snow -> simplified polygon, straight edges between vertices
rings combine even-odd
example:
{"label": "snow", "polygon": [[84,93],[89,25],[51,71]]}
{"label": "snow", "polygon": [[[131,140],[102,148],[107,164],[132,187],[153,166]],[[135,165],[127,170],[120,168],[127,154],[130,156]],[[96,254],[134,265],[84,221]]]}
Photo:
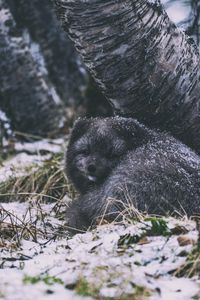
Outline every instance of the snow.
{"label": "snow", "polygon": [[188,17],[190,13],[190,9],[188,9],[188,6],[183,2],[185,1],[174,1],[174,3],[171,2],[170,5],[168,5],[166,4],[170,1],[168,0],[161,0],[161,1],[165,7],[166,10],[168,15],[173,22],[175,22],[175,24],[177,24],[188,18]]}
{"label": "snow", "polygon": [[[53,153],[59,153],[62,151],[63,143],[64,143],[63,139],[50,140],[46,139],[46,140],[37,141],[32,143],[21,143],[19,142],[15,143],[14,148],[15,151],[20,153],[3,162],[2,166],[0,169],[0,182],[4,182],[8,180],[12,177],[22,176],[27,174],[27,167],[32,166],[30,167],[37,166],[41,166],[44,161],[49,159]],[[45,151],[45,155],[43,154]]]}
{"label": "snow", "polygon": [[161,279],[159,282],[160,290],[161,288],[162,292],[160,299],[163,300],[167,300],[171,299],[178,300],[187,300],[191,299],[191,294],[195,294],[198,290],[192,281],[189,282],[189,280],[185,278],[180,279],[176,278],[173,278],[169,279]]}
{"label": "snow", "polygon": [[[1,122],[3,123],[3,127],[4,127],[8,135],[11,135],[12,133],[10,126],[10,124],[9,120],[6,115],[1,109],[0,111],[0,124]],[[4,139],[3,144],[6,142],[5,139],[6,138],[2,138]],[[1,131],[1,127],[0,129]]]}
{"label": "snow", "polygon": [[0,120],[6,122],[8,122],[8,118],[7,118],[5,113],[4,112],[0,110]]}
{"label": "snow", "polygon": [[[180,246],[175,235],[168,237],[160,236],[152,237],[148,237],[148,243],[141,245],[137,244],[133,244],[125,248],[120,248],[118,244],[120,237],[129,234],[140,234],[150,224],[141,222],[131,225],[106,225],[100,226],[95,230],[69,238],[66,231],[64,236],[48,240],[40,237],[37,242],[31,240],[22,240],[20,247],[16,250],[13,250],[9,247],[2,248],[0,255],[3,267],[0,270],[0,292],[6,300],[28,299],[32,300],[36,297],[41,300],[52,299],[83,299],[75,292],[65,287],[75,284],[80,278],[84,278],[91,283],[100,286],[99,295],[102,297],[111,297],[115,299],[120,296],[123,291],[132,293],[134,285],[144,286],[150,290],[150,294],[149,299],[154,300],[158,299],[167,300],[189,300],[199,292],[200,282],[197,278],[177,278],[170,274],[172,270],[175,270],[183,264],[186,258],[178,255],[183,250],[188,252],[192,249],[192,245]],[[30,208],[30,203],[5,203],[1,205],[3,209],[17,215],[16,223],[20,224],[20,218],[25,223],[31,223],[27,213],[28,208],[34,211],[31,214],[33,220],[37,213],[37,207],[33,205]],[[43,226],[50,220],[54,227],[52,234],[58,229],[62,222],[56,219],[53,209],[53,204],[44,204],[39,207],[47,214],[44,221],[38,224],[38,230],[44,231]],[[23,281],[24,276],[42,276],[46,274],[60,278],[64,283],[64,285],[56,283],[50,286],[42,282],[34,284],[25,284]],[[179,225],[184,226],[190,231],[190,236],[196,241],[198,236],[195,225],[192,221],[176,221]],[[167,219],[170,228],[175,227],[174,219]],[[9,222],[8,216],[3,222]],[[28,258],[20,261],[20,257]],[[48,232],[51,230],[46,224]],[[13,261],[8,259],[13,257]]]}
{"label": "snow", "polygon": [[38,153],[42,150],[46,150],[46,151],[54,153],[58,153],[61,151],[63,143],[63,139],[50,140],[46,139],[47,140],[43,140],[37,141],[33,143],[19,143],[19,142],[15,144],[15,150],[18,151],[28,151],[34,153],[34,152]]}
{"label": "snow", "polygon": [[31,164],[36,163],[37,165],[41,165],[41,163],[51,157],[50,155],[41,156],[35,155],[29,155],[25,153],[21,153],[3,163],[3,167],[0,170],[0,182],[4,182],[10,179],[10,177],[15,177],[22,176],[27,174],[26,167],[30,166]]}
{"label": "snow", "polygon": [[[53,287],[53,291],[51,287],[46,287],[44,284],[40,283],[37,284],[37,288],[35,285],[23,285],[23,289],[22,286],[23,274],[20,275],[18,271],[11,269],[9,270],[4,270],[4,274],[1,278],[2,273],[0,276],[0,290],[2,295],[2,299],[11,300],[31,300],[35,299],[46,300],[46,299],[51,300],[78,300],[83,298],[76,295],[73,291],[67,290],[62,285],[56,284]],[[85,300],[92,299],[88,297],[84,297]],[[50,294],[49,290],[54,293]],[[14,284],[9,284],[12,282]]]}

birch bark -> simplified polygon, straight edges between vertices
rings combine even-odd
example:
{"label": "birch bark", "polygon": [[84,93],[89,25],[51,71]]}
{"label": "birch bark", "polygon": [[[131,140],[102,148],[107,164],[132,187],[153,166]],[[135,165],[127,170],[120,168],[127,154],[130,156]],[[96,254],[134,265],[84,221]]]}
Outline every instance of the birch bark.
{"label": "birch bark", "polygon": [[156,127],[170,131],[177,137],[200,153],[200,57],[196,47],[190,39],[170,21],[159,1],[144,0],[54,0],[57,8],[58,15],[61,20],[65,30],[73,41],[88,68],[106,96],[114,107],[116,112],[121,115],[131,116],[152,127]]}

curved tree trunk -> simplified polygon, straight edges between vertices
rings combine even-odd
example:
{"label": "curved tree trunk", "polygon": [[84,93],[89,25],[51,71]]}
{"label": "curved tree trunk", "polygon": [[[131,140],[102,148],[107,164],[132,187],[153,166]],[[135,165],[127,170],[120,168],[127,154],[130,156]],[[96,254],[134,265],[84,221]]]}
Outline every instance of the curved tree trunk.
{"label": "curved tree trunk", "polygon": [[44,69],[38,64],[38,60],[34,56],[30,44],[30,38],[27,30],[21,30],[17,27],[15,22],[5,1],[4,0],[0,0],[0,107],[7,115],[11,122],[12,127],[14,130],[41,136],[46,136],[57,130],[62,119],[64,120],[64,114],[60,100],[51,82],[49,81]]}
{"label": "curved tree trunk", "polygon": [[200,59],[198,51],[189,38],[172,23],[158,1],[146,0],[70,0],[55,0],[58,14],[62,21],[64,28],[74,42],[86,65],[118,113],[135,117],[149,126],[157,127],[171,131],[176,136],[195,149],[200,153]]}

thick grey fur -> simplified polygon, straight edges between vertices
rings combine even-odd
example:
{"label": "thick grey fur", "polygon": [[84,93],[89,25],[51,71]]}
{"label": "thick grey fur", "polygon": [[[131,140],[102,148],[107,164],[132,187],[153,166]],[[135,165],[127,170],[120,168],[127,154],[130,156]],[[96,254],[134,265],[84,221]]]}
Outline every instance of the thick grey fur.
{"label": "thick grey fur", "polygon": [[[90,225],[95,224],[96,220],[106,213],[108,220],[120,219],[120,213],[128,205],[133,204],[139,211],[154,214],[169,214],[175,211],[189,215],[200,214],[200,157],[186,146],[174,138],[165,133],[151,130],[147,128],[132,118],[112,117],[114,118],[107,118],[79,119],[76,123],[72,132],[66,156],[66,170],[67,174],[74,184],[80,195],[77,199],[73,201],[67,210],[67,219],[69,227],[75,228],[78,230],[86,230]],[[111,199],[116,199],[121,201],[111,201]]]}

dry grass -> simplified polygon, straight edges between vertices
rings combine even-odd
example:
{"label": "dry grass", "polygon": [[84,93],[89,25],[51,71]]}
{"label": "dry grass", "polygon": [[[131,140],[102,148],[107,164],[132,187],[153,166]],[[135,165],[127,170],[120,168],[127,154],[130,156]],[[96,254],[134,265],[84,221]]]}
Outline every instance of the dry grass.
{"label": "dry grass", "polygon": [[198,233],[198,237],[197,244],[187,256],[185,263],[179,268],[175,271],[174,275],[178,277],[188,277],[190,278],[197,275],[198,276],[200,276],[200,218],[196,216],[195,220]]}
{"label": "dry grass", "polygon": [[197,245],[188,255],[186,260],[184,264],[179,268],[175,271],[174,275],[178,277],[186,277],[190,278],[197,275],[198,277],[200,273],[200,249]]}
{"label": "dry grass", "polygon": [[44,162],[42,166],[38,166],[32,165],[26,170],[28,174],[18,177],[13,176],[8,180],[4,182],[0,183],[0,202],[17,201],[26,201],[33,198],[37,200],[46,201],[57,201],[63,198],[67,193],[72,199],[76,195],[72,186],[69,182],[64,174],[62,164],[62,154],[57,154],[52,156],[52,158]]}
{"label": "dry grass", "polygon": [[[0,206],[0,248],[4,247],[14,251],[19,247],[23,239],[30,240],[39,243],[40,240],[47,242],[58,237],[65,235],[67,231],[63,222],[59,222],[65,220],[66,203],[65,196],[67,195],[71,198],[75,198],[75,192],[71,184],[66,177],[63,171],[62,154],[53,154],[52,157],[41,165],[35,165],[29,166],[26,170],[26,175],[15,177],[14,175],[5,182],[0,183],[0,203],[7,202],[25,202],[26,211],[23,212],[23,216],[20,217],[17,211],[13,212],[4,208],[4,205]],[[52,226],[51,218],[55,219]],[[48,206],[44,205],[48,202]]]}
{"label": "dry grass", "polygon": [[66,237],[67,232],[65,224],[63,221],[65,218],[66,202],[64,199],[57,202],[49,205],[41,204],[40,201],[36,201],[33,199],[26,203],[26,207],[24,207],[23,212],[19,215],[18,211],[13,212],[12,209],[7,209],[0,205],[0,226],[1,230],[0,241],[0,248],[6,249],[10,251],[14,251],[19,248],[20,248],[22,240],[29,240],[42,245],[46,244],[50,241],[59,238]]}

